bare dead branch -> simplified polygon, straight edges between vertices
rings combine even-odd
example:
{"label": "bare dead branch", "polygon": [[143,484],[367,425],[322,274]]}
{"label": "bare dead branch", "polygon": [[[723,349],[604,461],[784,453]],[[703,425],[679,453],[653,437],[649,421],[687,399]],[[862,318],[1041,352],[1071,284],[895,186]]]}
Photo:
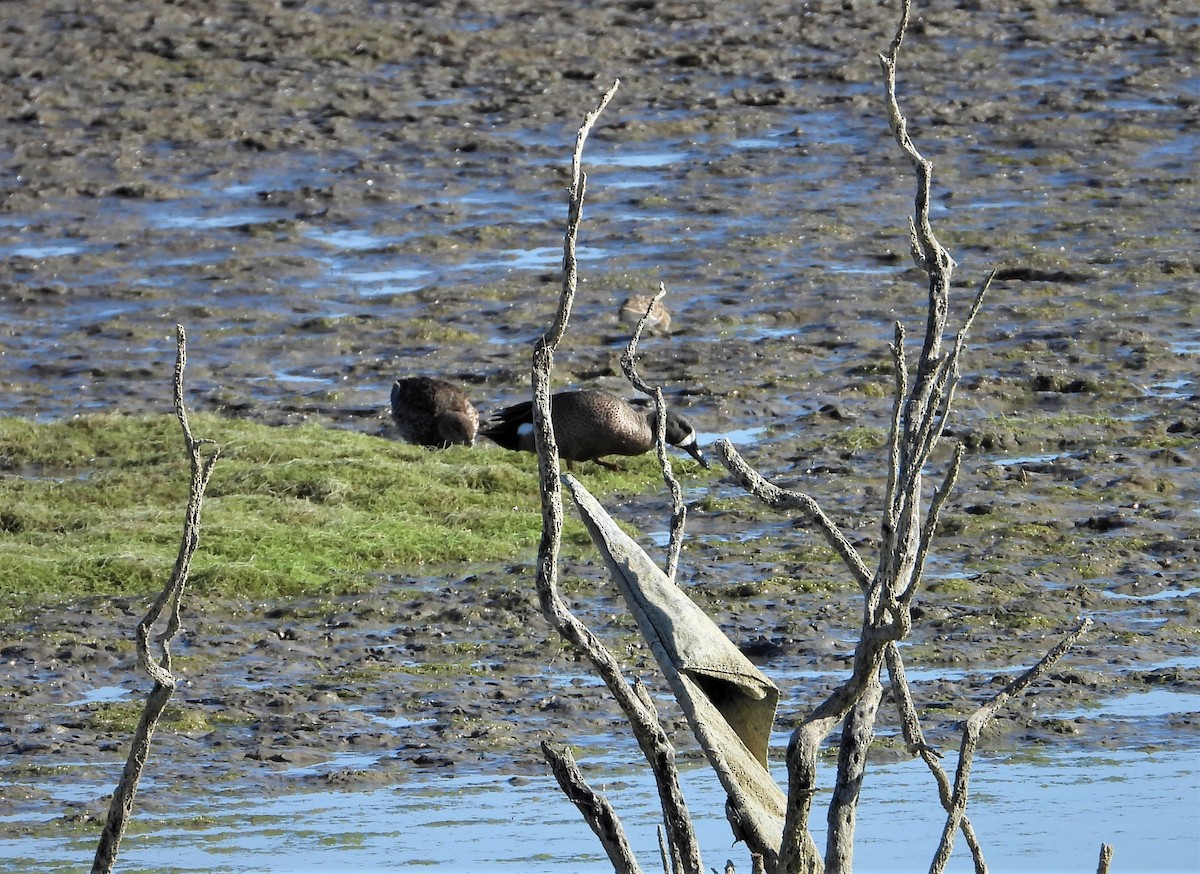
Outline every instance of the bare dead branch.
{"label": "bare dead branch", "polygon": [[865,619],[862,635],[856,648],[852,674],[793,731],[787,748],[788,792],[784,828],[776,870],[787,872],[816,872],[821,870],[821,860],[814,840],[808,828],[808,822],[817,785],[817,762],[821,742],[849,713],[866,692],[873,680],[877,682],[881,666],[885,632]]}
{"label": "bare dead branch", "polygon": [[569,190],[568,223],[564,239],[564,249],[562,289],[554,322],[542,339],[542,344],[552,349],[558,346],[567,328],[578,281],[578,266],[576,254],[579,227],[582,219],[582,209],[586,192],[586,175],[582,169],[582,157],[585,142],[592,128],[617,91],[620,81],[616,80],[602,98],[596,109],[588,113],[577,135],[572,161],[572,181]]}
{"label": "bare dead branch", "polygon": [[997,274],[997,270],[993,270],[985,277],[978,290],[976,296],[959,332],[957,340],[960,345],[965,344],[965,338],[981,308],[988,291]]}
{"label": "bare dead branch", "polygon": [[[878,569],[869,577],[861,563],[846,558],[849,553],[827,534],[863,587],[865,599],[863,624],[852,677],[794,731],[788,749],[789,799],[778,868],[789,872],[821,870],[808,826],[818,753],[823,736],[833,729],[833,719],[842,719],[863,699],[883,661],[885,650],[911,629],[910,599],[916,590],[937,519],[958,473],[962,458],[957,456],[933,501],[927,520],[922,524],[922,482],[926,463],[943,432],[952,403],[965,329],[948,355],[942,354],[954,262],[932,231],[929,214],[932,166],[914,146],[896,96],[896,63],[910,16],[910,1],[903,0],[899,22],[888,54],[879,56],[884,75],[888,120],[897,143],[914,167],[918,178],[914,212],[909,222],[912,257],[928,276],[928,307],[922,348],[910,385],[902,327],[898,327],[892,350],[897,395],[893,411],[889,447],[888,491],[885,503]],[[841,838],[830,842],[824,863],[837,868],[848,867]],[[840,770],[834,801],[854,791],[852,769]],[[848,719],[846,727],[860,733],[866,729],[867,709]],[[835,818],[848,810],[831,810],[831,825],[853,824],[849,817]],[[741,477],[761,493],[771,494],[744,472]],[[979,294],[966,322],[973,320],[983,296]],[[811,514],[815,509],[815,502],[808,498],[804,505]],[[723,457],[728,452],[719,444]]]}
{"label": "bare dead branch", "polygon": [[919,239],[915,223],[910,216],[909,223],[909,236],[910,252],[914,265],[920,270],[925,273],[929,273],[929,261],[922,248],[920,239]]}
{"label": "bare dead branch", "polygon": [[957,481],[964,451],[963,446],[960,442],[955,447],[951,462],[941,484],[931,500],[919,542],[916,565],[910,584],[900,594],[899,601],[906,606],[911,603],[912,598],[919,589],[922,580],[925,563],[943,509]]}
{"label": "bare dead branch", "polygon": [[1108,844],[1102,844],[1098,863],[1097,874],[1108,874],[1113,856],[1114,852],[1114,848]]}
{"label": "bare dead branch", "polygon": [[914,398],[914,409],[919,413],[914,424],[914,432],[911,439],[912,451],[910,470],[919,472],[923,469],[943,429],[945,419],[949,411],[949,401],[959,375],[957,356],[950,354],[936,361],[931,377],[924,385],[922,394]]}
{"label": "bare dead branch", "polygon": [[873,726],[882,696],[882,687],[876,674],[868,680],[867,687],[844,722],[838,758],[838,779],[827,817],[828,829],[825,859],[825,874],[849,874],[853,869],[854,839],[857,807],[866,767],[867,754],[874,738]]}
{"label": "bare dead branch", "polygon": [[902,323],[895,322],[895,336],[890,348],[892,355],[895,380],[893,407],[888,444],[889,450],[888,480],[886,490],[885,526],[893,530],[898,523],[900,512],[898,486],[901,473],[901,462],[902,416],[904,403],[908,390],[908,379],[906,355],[904,350],[905,330]]}
{"label": "bare dead branch", "polygon": [[937,239],[929,219],[932,164],[921,155],[907,132],[907,124],[898,104],[896,85],[897,60],[910,17],[911,0],[903,0],[900,19],[888,53],[879,57],[884,76],[889,124],[897,143],[910,160],[918,177],[914,216],[910,221],[910,236],[916,261],[930,277],[929,313],[922,354],[922,370],[926,370],[939,355],[942,335],[948,310],[948,292],[954,261]]}
{"label": "bare dead branch", "polygon": [[728,440],[723,438],[715,444],[717,451],[726,467],[743,488],[768,505],[779,510],[796,510],[805,514],[836,552],[842,557],[843,561],[861,587],[865,588],[870,583],[871,574],[855,548],[820,507],[814,499],[805,494],[783,489],[771,483],[749,465]]}
{"label": "bare dead branch", "polygon": [[569,748],[542,741],[541,748],[562,791],[575,805],[598,838],[617,874],[642,874],[620,820],[607,798],[593,790],[577,765]]}
{"label": "bare dead branch", "polygon": [[973,757],[983,730],[998,710],[1014,698],[1022,694],[1028,686],[1046,674],[1092,625],[1091,618],[1085,618],[1075,629],[1054,647],[1032,668],[1000,691],[991,701],[977,709],[967,720],[964,729],[951,804],[941,840],[930,869],[932,874],[940,874],[948,863],[953,845],[953,839],[967,805],[969,779]]}
{"label": "bare dead branch", "polygon": [[665,431],[666,425],[666,405],[661,388],[649,386],[642,378],[637,369],[636,353],[638,344],[655,305],[661,301],[666,293],[665,283],[660,283],[658,292],[654,295],[635,328],[621,360],[622,369],[626,377],[634,387],[654,400],[656,412],[655,450],[661,473],[672,499],[672,517],[670,527],[666,574],[669,579],[674,580],[677,572],[687,512],[683,497],[682,487],[674,475],[666,447]]}
{"label": "bare dead branch", "polygon": [[[937,784],[939,799],[944,809],[949,811],[952,803],[952,787],[948,776],[940,761],[941,753],[926,742],[898,647],[893,641],[885,649],[885,658],[889,673],[891,691],[898,709],[903,736],[910,752],[921,757],[931,772]],[[976,874],[987,874],[987,868],[982,849],[969,818],[964,814],[961,819],[960,828],[971,852]]]}
{"label": "bare dead branch", "polygon": [[539,470],[543,525],[538,554],[536,585],[542,612],[555,629],[589,658],[628,718],[637,741],[655,777],[662,807],[674,869],[685,874],[698,874],[703,869],[699,848],[679,783],[674,751],[647,696],[639,695],[624,679],[618,661],[593,633],[570,610],[559,594],[557,583],[563,516],[560,459],[551,420],[551,376],[554,353],[565,334],[578,284],[576,248],[586,191],[586,177],[582,170],[583,147],[594,124],[619,87],[619,80],[606,92],[596,110],[588,114],[577,135],[572,164],[572,181],[569,191],[568,223],[564,241],[563,279],[558,308],[553,324],[535,345],[532,362],[533,420]]}
{"label": "bare dead branch", "polygon": [[950,415],[956,390],[960,379],[959,363],[962,347],[957,340],[953,351],[948,359],[944,377],[940,379],[937,388],[938,396],[936,406],[933,412],[934,424],[929,434],[925,458],[927,459],[944,434],[946,425]]}
{"label": "bare dead branch", "polygon": [[[566,330],[578,282],[576,247],[586,189],[586,178],[582,170],[583,145],[602,108],[611,100],[618,86],[618,81],[604,95],[597,110],[588,114],[577,134],[572,163],[572,180],[569,190],[568,225],[565,233],[562,286],[554,322],[535,346],[532,365],[533,419],[541,485],[543,527],[538,556],[538,570],[536,580],[542,611],[565,638],[585,649],[599,647],[599,641],[588,640],[592,635],[570,612],[557,591],[557,571],[563,521],[559,454],[550,416],[551,374],[554,353]],[[613,659],[610,664],[596,665],[607,683],[611,677],[620,679],[620,671]]]}
{"label": "bare dead branch", "polygon": [[635,326],[633,333],[621,360],[623,370],[634,387],[646,394],[651,394],[652,390],[636,373],[636,352],[638,344],[655,306],[665,297],[666,293],[665,283],[660,283],[658,290],[650,300],[644,313]]}
{"label": "bare dead branch", "polygon": [[[107,874],[113,870],[120,844],[131,816],[138,785],[148,759],[152,736],[176,686],[176,681],[171,671],[171,642],[181,626],[182,597],[187,585],[191,560],[199,544],[200,518],[204,493],[220,452],[214,441],[194,438],[189,425],[183,394],[184,374],[186,363],[186,336],[183,326],[176,325],[177,354],[173,380],[173,402],[190,461],[191,481],[180,547],[171,576],[135,630],[138,664],[154,681],[132,740],[129,754],[120,780],[112,796],[106,820],[93,861],[92,874]],[[150,632],[169,605],[165,630],[158,636],[159,656],[157,662],[150,652]],[[205,446],[212,446],[212,451],[204,453]]]}
{"label": "bare dead branch", "polygon": [[[979,311],[995,274],[993,270],[981,285],[966,318],[956,337],[952,350],[937,366],[934,380],[929,384],[930,392],[925,402],[925,412],[919,423],[916,441],[917,449],[907,468],[913,475],[919,474],[944,432],[952,407],[959,376],[958,365],[965,347],[967,333]],[[897,434],[898,421],[894,418],[892,441],[892,466],[889,472],[898,475],[900,450]],[[901,511],[893,503],[912,493],[912,484],[908,481],[897,495],[893,495],[889,505],[897,519]],[[958,473],[954,470],[943,483],[942,494],[946,496]],[[893,349],[897,370],[905,366],[902,349],[898,353]],[[898,325],[897,343],[903,342],[902,328]],[[893,486],[889,477],[889,490]],[[918,572],[923,562],[918,562]],[[922,540],[927,545],[928,537]],[[911,592],[916,586],[910,586]]]}

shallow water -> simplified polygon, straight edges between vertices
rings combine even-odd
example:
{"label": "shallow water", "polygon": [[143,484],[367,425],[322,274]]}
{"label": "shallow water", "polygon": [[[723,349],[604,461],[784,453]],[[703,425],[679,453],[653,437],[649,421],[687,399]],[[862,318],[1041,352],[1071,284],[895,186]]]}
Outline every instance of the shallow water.
{"label": "shallow water", "polygon": [[[400,786],[353,791],[333,788],[253,800],[239,794],[226,799],[221,791],[172,801],[170,810],[156,803],[154,780],[148,781],[140,800],[155,812],[138,820],[122,848],[120,870],[132,872],[197,871],[221,872],[421,869],[431,871],[612,871],[590,831],[549,778],[432,777],[417,774]],[[981,756],[973,767],[969,814],[993,871],[1084,871],[1093,868],[1102,841],[1118,847],[1114,865],[1131,871],[1194,871],[1200,862],[1200,808],[1197,804],[1200,768],[1190,752],[1118,750],[1055,756],[1052,761]],[[945,818],[930,797],[932,779],[919,761],[879,765],[870,770],[861,803],[855,869],[868,872],[924,869],[939,841]],[[616,808],[647,871],[655,865],[658,816],[654,791],[644,776],[612,761],[580,761]],[[684,771],[684,784],[707,866],[720,867],[728,857],[744,871],[750,867],[742,846],[731,846],[720,787],[705,768]],[[84,867],[92,851],[90,835],[72,841],[0,838],[0,856],[8,859],[4,870],[69,871]],[[103,784],[66,786],[57,781],[44,786],[64,803],[107,791]],[[960,837],[949,872],[974,871]],[[370,768],[372,756],[340,756],[330,767]]]}

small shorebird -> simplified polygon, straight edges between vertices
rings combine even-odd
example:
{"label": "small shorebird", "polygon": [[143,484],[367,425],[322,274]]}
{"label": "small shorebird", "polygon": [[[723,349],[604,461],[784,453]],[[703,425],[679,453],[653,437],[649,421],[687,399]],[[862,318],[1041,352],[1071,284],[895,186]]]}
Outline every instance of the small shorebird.
{"label": "small shorebird", "polygon": [[663,336],[669,336],[671,318],[670,314],[661,301],[655,302],[651,308],[652,296],[638,295],[627,298],[621,305],[618,314],[621,322],[631,327],[635,327],[650,307],[650,316],[645,330],[650,333],[657,332]]}
{"label": "small shorebird", "polygon": [[476,410],[461,388],[451,382],[429,377],[409,377],[396,380],[391,389],[392,417],[406,442],[432,447],[443,448],[453,444],[473,445],[480,419]]}
{"label": "small shorebird", "polygon": [[[568,461],[593,461],[613,470],[615,466],[601,458],[610,455],[639,455],[652,450],[655,439],[656,415],[653,408],[642,413],[623,399],[604,390],[589,389],[556,393],[551,401],[554,431],[561,458]],[[507,450],[535,452],[531,401],[526,401],[494,412],[485,422],[479,432]],[[706,468],[710,466],[698,448],[695,429],[685,417],[668,409],[665,424],[665,435],[668,443],[683,449]]]}

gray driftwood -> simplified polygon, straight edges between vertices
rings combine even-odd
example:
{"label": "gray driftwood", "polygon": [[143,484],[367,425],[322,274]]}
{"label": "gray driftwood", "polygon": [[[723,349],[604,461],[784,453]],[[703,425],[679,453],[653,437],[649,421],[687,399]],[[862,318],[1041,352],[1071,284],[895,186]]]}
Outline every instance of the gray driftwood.
{"label": "gray driftwood", "polygon": [[[664,820],[671,870],[680,874],[700,874],[703,870],[699,847],[678,778],[674,749],[662,728],[650,697],[625,680],[618,661],[587,626],[572,613],[558,591],[558,562],[563,521],[560,459],[550,417],[551,379],[554,354],[566,331],[578,283],[576,245],[586,191],[586,176],[582,170],[583,148],[592,126],[613,97],[620,83],[614,83],[595,110],[588,114],[577,135],[572,164],[572,179],[569,195],[567,230],[564,239],[563,277],[558,309],[552,324],[535,346],[532,365],[533,419],[539,467],[543,528],[539,546],[536,583],[541,611],[558,633],[588,657],[628,718],[634,734],[656,780]],[[590,807],[580,809],[594,830],[603,829],[616,834],[623,831],[618,817],[600,821]]]}
{"label": "gray driftwood", "polygon": [[[106,820],[93,861],[92,874],[107,874],[113,870],[119,846],[131,816],[138,784],[149,755],[152,736],[176,686],[176,680],[172,672],[171,642],[180,628],[182,598],[188,581],[191,560],[198,546],[203,496],[220,451],[213,440],[193,438],[183,397],[183,380],[186,363],[186,335],[183,327],[177,324],[177,354],[173,383],[174,409],[182,430],[184,445],[190,460],[191,482],[179,552],[171,576],[136,629],[136,646],[138,663],[152,678],[153,684],[132,740],[130,752],[120,780],[112,796]],[[165,628],[156,639],[159,649],[158,659],[151,654],[150,633],[163,615],[167,611]]]}
{"label": "gray driftwood", "polygon": [[[945,429],[952,406],[967,334],[993,279],[985,278],[956,330],[950,331],[950,293],[954,262],[933,231],[929,214],[932,167],[913,144],[896,98],[896,63],[909,20],[910,4],[905,0],[889,52],[879,58],[884,72],[887,116],[896,142],[916,171],[917,189],[909,231],[913,260],[928,278],[928,310],[919,356],[909,363],[903,325],[897,324],[891,349],[895,383],[880,545],[873,568],[811,496],[777,487],[752,468],[726,440],[716,446],[727,469],[745,489],[779,510],[799,512],[833,547],[864,594],[863,618],[850,676],[798,724],[787,747],[787,794],[770,778],[766,748],[779,691],[673,582],[686,514],[658,429],[659,461],[674,501],[670,552],[665,574],[574,478],[561,476],[549,413],[552,356],[564,334],[578,283],[574,253],[585,185],[580,166],[582,143],[596,114],[590,115],[577,140],[558,315],[534,351],[533,383],[543,506],[543,537],[539,555],[538,589],[545,614],[561,633],[587,653],[627,714],[657,779],[664,808],[670,871],[694,870],[700,859],[674,772],[673,751],[657,722],[647,693],[622,681],[619,668],[588,628],[566,610],[555,588],[562,520],[561,482],[566,482],[611,574],[727,793],[727,811],[736,837],[747,842],[754,869],[772,872],[851,872],[859,792],[882,696],[880,673],[886,665],[909,749],[929,764],[948,818],[933,870],[945,863],[957,831],[964,833],[978,873],[987,871],[979,843],[965,814],[970,763],[983,724],[1031,681],[1024,677],[968,721],[953,786],[923,736],[897,645],[912,629],[912,611],[937,523],[959,475],[963,447],[956,447],[929,500],[923,495],[925,468]],[[842,729],[837,778],[828,815],[829,828],[824,855],[818,849],[809,826],[821,743],[841,724]],[[642,319],[622,363],[631,383],[654,398],[662,423],[663,393],[639,380],[634,359]],[[1026,676],[1036,677],[1064,653],[1087,628],[1086,621]],[[587,812],[594,829],[604,824]]]}

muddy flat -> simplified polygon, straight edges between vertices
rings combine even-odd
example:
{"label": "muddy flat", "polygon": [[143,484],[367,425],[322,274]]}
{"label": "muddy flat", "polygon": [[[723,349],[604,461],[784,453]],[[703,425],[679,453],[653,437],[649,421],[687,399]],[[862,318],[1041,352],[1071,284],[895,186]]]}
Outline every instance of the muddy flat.
{"label": "muddy flat", "polygon": [[[528,397],[529,351],[557,305],[571,145],[584,114],[617,78],[622,84],[587,145],[588,198],[580,241],[580,297],[555,377],[562,386],[598,386],[633,395],[620,378],[621,300],[667,286],[672,329],[642,343],[642,372],[712,440],[725,434],[772,481],[814,495],[870,561],[878,536],[892,380],[887,346],[901,321],[912,345],[924,326],[925,286],[908,253],[915,177],[888,134],[877,55],[892,38],[893,8],[856,2],[734,4],[600,3],[565,9],[546,3],[217,2],[168,4],[106,0],[82,5],[41,5],[8,18],[0,38],[5,112],[1,121],[0,415],[48,420],[90,411],[169,412],[174,324],[188,328],[190,405],[280,426],[306,421],[393,438],[384,412],[393,378],[422,373],[461,382],[484,411]],[[935,547],[907,655],[934,742],[956,746],[958,721],[1088,614],[1097,627],[1056,673],[995,723],[990,749],[1051,756],[1082,749],[1195,751],[1200,742],[1198,359],[1200,352],[1200,182],[1200,20],[1186,3],[922,3],[901,56],[900,97],[913,137],[934,166],[932,221],[957,262],[953,328],[990,270],[998,274],[969,339],[948,436],[969,450]],[[444,567],[419,575],[381,566],[376,593],[258,603],[195,596],[182,646],[179,713],[157,738],[154,756],[172,776],[138,800],[151,812],[209,784],[236,794],[393,786],[421,773],[543,775],[537,740],[620,736],[618,715],[585,666],[549,632],[532,595],[534,543],[526,565]],[[115,779],[127,745],[93,710],[144,690],[128,642],[146,604],[123,598],[45,606],[0,634],[0,770],[20,791],[5,792],[0,811],[17,836],[95,827],[104,793],[64,801],[53,781]],[[859,619],[858,592],[826,546],[798,520],[757,511],[718,470],[686,482],[691,522],[679,580],[786,690],[777,728],[784,733],[845,675]],[[654,667],[596,561],[563,568],[572,601],[653,685]],[[652,483],[611,508],[655,546],[668,526],[667,497]],[[695,756],[679,716],[663,708],[687,755]],[[881,727],[881,758],[905,755]],[[1130,703],[1166,691],[1149,715]],[[948,448],[933,459],[930,483],[944,470]]]}

